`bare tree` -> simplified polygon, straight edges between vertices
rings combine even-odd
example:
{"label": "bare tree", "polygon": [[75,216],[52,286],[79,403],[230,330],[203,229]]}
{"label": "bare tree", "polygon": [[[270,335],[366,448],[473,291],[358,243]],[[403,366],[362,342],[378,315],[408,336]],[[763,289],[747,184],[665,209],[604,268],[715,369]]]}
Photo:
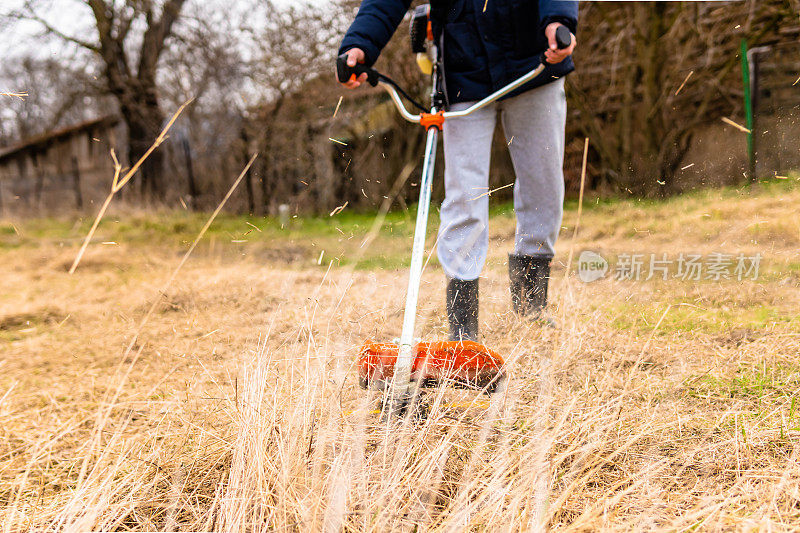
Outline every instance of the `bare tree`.
{"label": "bare tree", "polygon": [[[253,104],[257,111],[252,118],[259,126],[258,141],[265,149],[262,164],[258,169],[261,179],[261,194],[266,210],[278,203],[279,187],[286,177],[287,166],[295,168],[295,173],[302,173],[295,164],[295,154],[304,154],[309,161],[315,159],[313,143],[319,141],[319,124],[310,124],[318,118],[313,111],[307,114],[308,120],[296,115],[287,123],[285,113],[292,115],[292,110],[284,109],[293,97],[311,96],[313,81],[323,78],[327,87],[331,83],[335,54],[341,34],[347,20],[338,9],[323,9],[309,2],[298,2],[282,7],[277,6],[270,0],[257,0],[258,13],[263,15],[253,17],[258,23],[250,25],[249,30],[254,47],[249,73],[257,99]],[[313,175],[320,184],[331,182],[333,178],[328,170],[308,167],[306,179]],[[302,132],[298,140],[297,132]]]}
{"label": "bare tree", "polygon": [[[191,97],[195,100],[178,121],[172,143],[174,172],[169,184],[175,189],[181,188],[174,177],[177,173],[185,176],[185,189],[191,200],[190,205],[200,208],[216,205],[229,186],[222,178],[237,173],[250,157],[250,152],[242,162],[239,156],[247,147],[242,146],[241,133],[245,103],[252,91],[245,55],[252,45],[248,41],[249,34],[242,30],[251,11],[233,12],[210,5],[195,2],[187,5],[182,14],[182,21],[173,34],[173,44],[163,54],[159,76],[160,95],[165,105],[179,105]],[[242,190],[250,191],[252,183],[249,176]],[[231,205],[237,206],[235,197]]]}
{"label": "bare tree", "polygon": [[6,145],[13,140],[31,137],[59,127],[89,119],[113,111],[108,101],[102,97],[102,88],[97,85],[94,76],[95,72],[77,57],[64,57],[59,59],[24,56],[9,59],[4,62],[0,84],[4,86],[24,87],[30,93],[22,98],[14,98],[4,101],[0,113],[0,136]]}
{"label": "bare tree", "polygon": [[[76,7],[91,14],[96,32],[95,39],[64,32],[47,18],[48,3],[37,0],[26,0],[22,8],[6,15],[11,18],[37,21],[46,33],[90,51],[102,64],[106,89],[116,100],[129,132],[129,155],[132,160],[138,159],[155,140],[165,119],[165,115],[160,104],[157,80],[158,64],[186,0],[74,0]],[[148,159],[141,171],[143,188],[155,197],[163,194],[163,155],[156,150]]]}
{"label": "bare tree", "polygon": [[592,139],[601,173],[618,188],[638,194],[663,194],[675,192],[675,177],[700,125],[740,112],[742,99],[739,49],[741,38],[746,38],[752,46],[771,42],[796,33],[797,1],[775,0],[749,0],[720,7],[713,3],[658,3],[638,2],[630,5],[613,2],[586,3],[582,8],[582,25],[590,29],[582,33],[581,44],[576,54],[577,75],[568,79],[570,104],[579,114],[569,125]]}

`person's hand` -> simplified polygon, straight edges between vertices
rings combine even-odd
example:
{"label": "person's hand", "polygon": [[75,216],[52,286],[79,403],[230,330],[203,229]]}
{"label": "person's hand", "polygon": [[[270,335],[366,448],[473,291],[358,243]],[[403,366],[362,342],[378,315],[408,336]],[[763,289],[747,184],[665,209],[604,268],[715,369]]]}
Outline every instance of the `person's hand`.
{"label": "person's hand", "polygon": [[[354,67],[359,63],[363,63],[365,59],[365,53],[360,48],[352,48],[346,52],[347,56],[347,65],[350,67]],[[349,89],[354,89],[358,87],[363,83],[367,81],[368,76],[367,73],[362,73],[357,79],[353,80],[352,78],[342,84]]]}
{"label": "person's hand", "polygon": [[545,56],[548,63],[556,64],[561,62],[573,53],[577,43],[575,35],[571,33],[571,38],[572,38],[570,46],[564,49],[558,49],[556,38],[556,29],[563,24],[554,21],[546,27],[545,33],[550,47],[545,52]]}

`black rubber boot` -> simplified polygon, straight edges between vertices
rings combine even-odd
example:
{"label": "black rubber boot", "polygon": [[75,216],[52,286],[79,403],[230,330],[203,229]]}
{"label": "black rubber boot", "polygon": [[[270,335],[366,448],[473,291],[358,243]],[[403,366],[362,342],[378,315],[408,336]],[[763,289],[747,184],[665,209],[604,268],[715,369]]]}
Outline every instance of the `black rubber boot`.
{"label": "black rubber boot", "polygon": [[547,304],[548,285],[550,276],[550,268],[551,258],[546,256],[534,256],[509,254],[509,270],[511,297],[513,310],[519,315],[537,317],[541,316]]}
{"label": "black rubber boot", "polygon": [[447,278],[446,299],[447,314],[449,323],[451,341],[478,341],[478,293],[478,279],[468,281]]}

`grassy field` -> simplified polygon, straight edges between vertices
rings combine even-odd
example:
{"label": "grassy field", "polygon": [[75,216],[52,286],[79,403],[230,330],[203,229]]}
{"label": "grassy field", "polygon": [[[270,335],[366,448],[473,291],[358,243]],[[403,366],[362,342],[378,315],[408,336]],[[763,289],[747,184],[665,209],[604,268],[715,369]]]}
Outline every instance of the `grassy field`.
{"label": "grassy field", "polygon": [[[413,213],[393,211],[372,235],[375,215],[344,212],[332,217],[292,219],[284,228],[272,219],[220,216],[174,280],[171,276],[208,215],[184,213],[119,213],[106,219],[74,276],[66,273],[92,220],[5,220],[0,223],[0,519],[4,531],[41,530],[448,530],[800,530],[800,216],[800,182],[794,177],[752,188],[711,190],[663,201],[586,201],[577,239],[572,240],[578,206],[569,204],[554,269],[552,313],[560,326],[552,330],[510,315],[505,256],[513,244],[514,223],[510,205],[493,206],[490,256],[481,281],[481,339],[508,359],[509,379],[505,390],[493,395],[441,387],[425,394],[430,411],[426,420],[387,424],[374,411],[380,395],[359,390],[353,365],[359,346],[367,339],[388,340],[400,334]],[[643,254],[646,279],[650,256],[710,255],[716,253],[761,257],[757,279],[685,279],[616,280],[613,272],[625,254]],[[443,276],[433,253],[424,274],[417,333],[426,340],[445,336]],[[575,273],[582,250],[594,250],[612,263],[606,279],[584,284]]]}

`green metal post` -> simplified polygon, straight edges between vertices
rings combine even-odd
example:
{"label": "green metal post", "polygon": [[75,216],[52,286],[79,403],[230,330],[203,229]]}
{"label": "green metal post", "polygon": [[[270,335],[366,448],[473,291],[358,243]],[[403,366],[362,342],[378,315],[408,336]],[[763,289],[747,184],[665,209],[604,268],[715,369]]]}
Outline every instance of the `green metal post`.
{"label": "green metal post", "polygon": [[747,134],[747,143],[749,167],[749,177],[751,181],[756,182],[756,163],[754,147],[754,122],[751,85],[750,67],[748,57],[748,45],[746,39],[742,39],[741,44],[740,51],[744,91],[744,100],[746,124],[746,128],[749,130]]}

